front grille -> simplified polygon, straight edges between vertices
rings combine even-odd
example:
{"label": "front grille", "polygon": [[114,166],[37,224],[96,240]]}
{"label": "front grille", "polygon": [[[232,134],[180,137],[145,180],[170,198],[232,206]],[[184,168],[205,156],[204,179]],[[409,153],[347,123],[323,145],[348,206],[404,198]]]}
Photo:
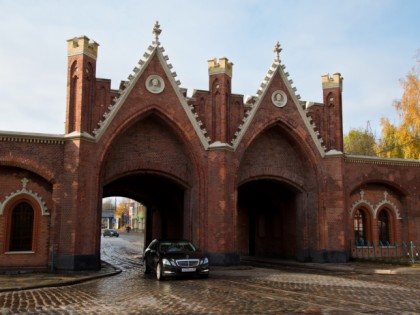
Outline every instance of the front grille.
{"label": "front grille", "polygon": [[185,259],[183,260],[176,260],[176,262],[177,266],[182,267],[195,267],[199,265],[199,260],[197,259]]}

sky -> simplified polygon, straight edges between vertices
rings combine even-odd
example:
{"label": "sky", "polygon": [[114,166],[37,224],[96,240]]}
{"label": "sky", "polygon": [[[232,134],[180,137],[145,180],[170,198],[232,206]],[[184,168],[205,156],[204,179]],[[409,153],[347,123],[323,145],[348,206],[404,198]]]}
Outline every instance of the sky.
{"label": "sky", "polygon": [[152,28],[157,20],[161,26],[160,41],[183,87],[188,89],[189,96],[194,89],[208,90],[207,60],[217,57],[227,57],[233,64],[232,92],[236,94],[255,95],[274,59],[273,47],[278,40],[282,48],[280,58],[303,101],[322,102],[321,74],[339,72],[343,77],[343,124],[344,132],[357,128],[366,128],[368,122],[378,138],[381,132],[380,120],[383,116],[394,122],[399,121],[392,102],[402,97],[401,81],[414,65],[416,53],[420,48],[420,0],[316,0],[271,1],[257,0],[215,0],[209,1],[187,0],[148,1],[138,0],[113,1],[107,0],[36,0],[0,0],[0,131],[9,131],[63,134],[65,121],[67,72],[67,39],[83,35],[99,43],[96,77],[112,79],[112,88],[117,89],[121,80],[126,80],[153,40]]}

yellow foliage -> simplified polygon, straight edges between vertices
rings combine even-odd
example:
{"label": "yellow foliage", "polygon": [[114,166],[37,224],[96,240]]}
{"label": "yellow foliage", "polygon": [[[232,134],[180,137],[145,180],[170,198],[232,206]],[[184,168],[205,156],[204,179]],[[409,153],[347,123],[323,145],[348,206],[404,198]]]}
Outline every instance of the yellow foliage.
{"label": "yellow foliage", "polygon": [[405,79],[401,81],[402,86],[404,90],[401,100],[394,102],[393,106],[397,111],[400,121],[398,125],[394,125],[386,118],[381,118],[382,132],[382,138],[380,139],[378,155],[384,157],[411,159],[420,160],[420,52],[417,59],[417,65],[410,70]]}

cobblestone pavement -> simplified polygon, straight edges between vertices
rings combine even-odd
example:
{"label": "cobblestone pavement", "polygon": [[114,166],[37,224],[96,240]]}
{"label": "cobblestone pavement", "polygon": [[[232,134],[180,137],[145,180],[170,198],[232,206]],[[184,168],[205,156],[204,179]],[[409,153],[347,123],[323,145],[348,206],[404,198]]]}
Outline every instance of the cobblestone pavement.
{"label": "cobblestone pavement", "polygon": [[213,267],[209,279],[176,279],[160,282],[156,281],[153,275],[144,275],[141,260],[142,239],[137,233],[122,234],[120,238],[102,238],[102,259],[122,269],[120,274],[75,285],[0,293],[0,314],[242,314],[406,314],[420,314],[420,274],[365,274],[286,267],[279,269],[271,269],[241,266],[237,267]]}

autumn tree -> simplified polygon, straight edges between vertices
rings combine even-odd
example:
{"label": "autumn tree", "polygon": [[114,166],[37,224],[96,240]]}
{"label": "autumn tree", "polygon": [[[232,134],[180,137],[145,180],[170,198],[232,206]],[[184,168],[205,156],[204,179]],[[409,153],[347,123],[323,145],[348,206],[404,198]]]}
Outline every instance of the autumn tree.
{"label": "autumn tree", "polygon": [[366,128],[352,129],[344,137],[344,152],[348,154],[373,156],[377,156],[376,151],[377,146],[375,140],[375,136],[370,127],[369,122]]}
{"label": "autumn tree", "polygon": [[408,73],[405,79],[400,81],[404,90],[401,100],[398,100],[393,103],[393,107],[397,110],[399,120],[397,124],[393,124],[386,118],[381,118],[382,136],[379,142],[379,156],[394,158],[415,159],[420,160],[420,50],[416,59],[416,64]]}
{"label": "autumn tree", "polygon": [[124,199],[119,202],[115,212],[115,216],[118,218],[122,218],[124,214],[128,215],[129,208],[128,203],[129,202],[125,199]]}

